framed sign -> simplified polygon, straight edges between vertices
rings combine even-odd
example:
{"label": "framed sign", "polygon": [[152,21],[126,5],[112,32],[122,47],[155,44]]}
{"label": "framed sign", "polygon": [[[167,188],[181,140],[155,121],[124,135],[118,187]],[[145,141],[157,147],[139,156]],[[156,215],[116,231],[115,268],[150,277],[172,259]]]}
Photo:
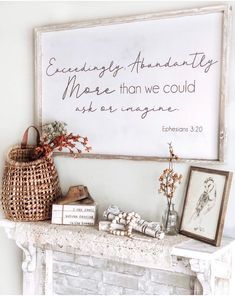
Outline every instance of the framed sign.
{"label": "framed sign", "polygon": [[172,142],[179,155],[186,160],[223,161],[223,153],[225,129],[224,117],[227,83],[226,76],[228,65],[228,53],[230,8],[223,5],[147,15],[101,20],[64,25],[47,26],[35,29],[36,53],[36,77],[37,121],[39,125],[55,120],[67,122],[69,131],[88,137],[93,153],[82,155],[86,157],[94,157],[159,160],[167,157],[166,143]]}
{"label": "framed sign", "polygon": [[185,235],[211,244],[216,246],[220,245],[223,229],[229,194],[232,178],[232,172],[196,167],[190,167],[190,173],[186,195],[180,227],[180,233]]}

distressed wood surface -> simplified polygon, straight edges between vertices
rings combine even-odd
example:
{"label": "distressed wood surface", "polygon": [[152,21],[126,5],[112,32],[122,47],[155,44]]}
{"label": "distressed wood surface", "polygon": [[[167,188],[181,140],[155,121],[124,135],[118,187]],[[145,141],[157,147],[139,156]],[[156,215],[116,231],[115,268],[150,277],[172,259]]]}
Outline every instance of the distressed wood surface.
{"label": "distressed wood surface", "polygon": [[[231,238],[223,238],[221,246],[216,247],[182,236],[169,236],[162,240],[158,240],[143,236],[136,240],[115,236],[99,231],[94,227],[58,226],[54,226],[47,222],[27,223],[13,222],[6,220],[0,220],[0,226],[4,226],[9,238],[16,240],[17,245],[23,250],[25,256],[22,267],[24,271],[24,294],[52,294],[56,292],[66,294],[107,294],[146,294],[191,294],[191,290],[196,294],[210,295],[227,294],[232,291],[232,285],[234,277],[233,266],[234,258],[235,240]],[[110,272],[111,266],[114,270]]]}

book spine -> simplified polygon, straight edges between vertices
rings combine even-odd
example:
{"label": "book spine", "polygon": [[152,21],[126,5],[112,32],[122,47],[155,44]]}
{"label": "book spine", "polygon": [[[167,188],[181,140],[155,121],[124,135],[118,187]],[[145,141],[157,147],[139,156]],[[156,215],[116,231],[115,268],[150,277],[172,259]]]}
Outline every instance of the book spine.
{"label": "book spine", "polygon": [[57,205],[53,205],[52,212],[52,219],[51,223],[54,224],[66,224],[81,225],[93,225],[95,224],[96,214],[96,206],[88,206],[90,207],[85,206]]}

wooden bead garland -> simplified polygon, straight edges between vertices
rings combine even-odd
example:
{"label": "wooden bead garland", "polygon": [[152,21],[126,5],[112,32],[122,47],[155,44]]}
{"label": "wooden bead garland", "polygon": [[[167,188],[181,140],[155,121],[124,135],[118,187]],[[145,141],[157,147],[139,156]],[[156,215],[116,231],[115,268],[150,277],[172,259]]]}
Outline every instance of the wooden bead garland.
{"label": "wooden bead garland", "polygon": [[[134,212],[128,212],[130,213],[122,212],[117,215],[116,215],[112,221],[109,229],[109,233],[120,236],[127,236],[131,238],[133,237],[132,231],[133,227],[140,218],[140,215]],[[113,225],[119,223],[121,223],[121,220],[125,220],[124,227],[125,228],[123,232],[123,230],[113,229]]]}

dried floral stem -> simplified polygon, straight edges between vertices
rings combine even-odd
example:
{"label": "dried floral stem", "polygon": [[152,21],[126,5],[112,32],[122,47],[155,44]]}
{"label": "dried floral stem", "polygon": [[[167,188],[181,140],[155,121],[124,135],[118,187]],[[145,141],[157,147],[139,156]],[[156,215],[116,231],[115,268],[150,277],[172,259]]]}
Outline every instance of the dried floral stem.
{"label": "dried floral stem", "polygon": [[167,217],[165,227],[165,229],[167,229],[169,218],[171,205],[171,201],[170,204],[168,200],[168,204]]}
{"label": "dried floral stem", "polygon": [[[79,135],[74,135],[71,133],[67,134],[66,123],[55,121],[48,124],[43,125],[43,133],[42,138],[39,145],[35,150],[35,155],[37,159],[43,156],[49,157],[54,151],[61,151],[65,148],[73,155],[81,153],[83,148],[87,153],[92,149],[88,144],[88,137],[83,137]],[[77,146],[78,145],[82,148],[78,148]]]}
{"label": "dried floral stem", "polygon": [[178,156],[174,154],[173,148],[171,143],[168,143],[169,147],[169,153],[170,155],[168,161],[168,168],[164,170],[160,177],[159,176],[160,185],[159,192],[164,194],[163,195],[167,197],[168,210],[167,214],[166,225],[165,227],[167,228],[168,224],[170,211],[172,203],[172,199],[175,191],[176,189],[176,185],[177,183],[181,184],[182,175],[175,172],[174,173],[173,166],[173,162],[174,160],[178,160]]}

